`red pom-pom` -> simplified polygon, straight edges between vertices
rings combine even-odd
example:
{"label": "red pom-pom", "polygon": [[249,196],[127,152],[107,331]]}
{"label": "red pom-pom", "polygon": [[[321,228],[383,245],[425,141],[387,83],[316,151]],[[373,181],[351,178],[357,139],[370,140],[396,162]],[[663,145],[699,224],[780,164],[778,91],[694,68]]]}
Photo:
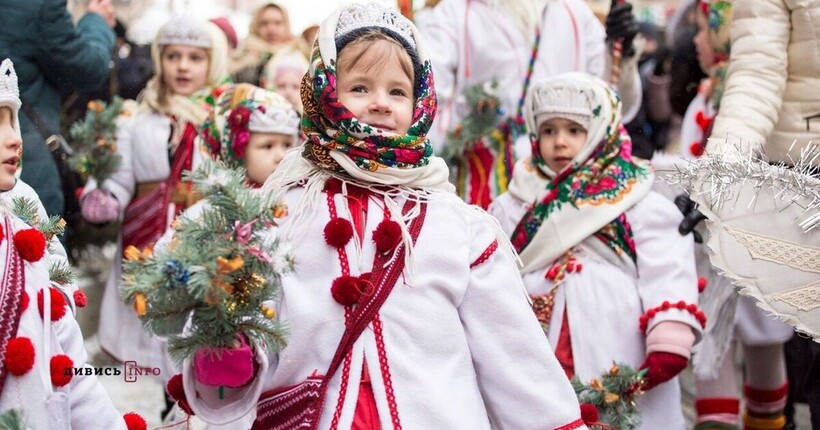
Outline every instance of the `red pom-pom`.
{"label": "red pom-pom", "polygon": [[[55,288],[51,287],[49,288],[50,296],[50,309],[51,321],[59,321],[66,313],[66,300],[63,294]],[[41,289],[38,293],[37,297],[38,305],[38,309],[41,317],[44,317],[43,307],[44,309],[44,289]]]}
{"label": "red pom-pom", "polygon": [[28,309],[30,299],[29,295],[25,292],[23,292],[21,297],[20,306],[19,304],[21,313]]}
{"label": "red pom-pom", "polygon": [[558,272],[558,267],[554,266],[552,266],[547,272],[546,274],[546,278],[552,281],[554,281],[557,276]]}
{"label": "red pom-pom", "polygon": [[181,374],[175,374],[168,382],[166,386],[168,393],[188,415],[194,415],[194,414],[189,405],[183,387],[183,379]]}
{"label": "red pom-pom", "polygon": [[74,372],[73,365],[73,361],[66,355],[60,354],[52,357],[50,361],[50,366],[51,380],[53,385],[60,387],[67,385],[71,380]]}
{"label": "red pom-pom", "polygon": [[648,310],[646,314],[649,318],[653,318],[657,313],[657,310],[653,308],[653,309]]}
{"label": "red pom-pom", "polygon": [[687,311],[693,314],[698,311],[697,305],[693,304],[689,304],[687,307]]}
{"label": "red pom-pom", "polygon": [[35,352],[33,345],[30,339],[26,337],[12,338],[8,342],[6,350],[5,365],[9,372],[15,376],[20,376],[31,370],[34,366]]}
{"label": "red pom-pom", "polygon": [[341,248],[347,245],[352,238],[353,234],[353,228],[351,224],[348,220],[341,218],[334,218],[324,227],[324,238],[329,245],[336,248]]}
{"label": "red pom-pom", "polygon": [[147,424],[144,418],[135,412],[129,412],[122,416],[126,424],[128,430],[147,430]]}
{"label": "red pom-pom", "polygon": [[707,281],[706,278],[702,277],[698,278],[698,289],[699,293],[702,293],[705,289],[707,285]]}
{"label": "red pom-pom", "polygon": [[599,418],[599,412],[597,408],[593,404],[587,403],[581,403],[580,406],[581,418],[588,427],[594,423],[598,422]]}
{"label": "red pom-pom", "polygon": [[73,296],[73,297],[76,307],[81,308],[83,308],[87,306],[87,302],[88,300],[86,295],[83,291],[78,289],[79,290],[74,291]]}
{"label": "red pom-pom", "polygon": [[667,301],[664,301],[661,306],[660,308],[665,311],[670,309],[671,308],[671,304]]}
{"label": "red pom-pom", "polygon": [[401,228],[397,222],[390,220],[383,220],[377,227],[373,234],[373,240],[376,245],[377,251],[383,253],[395,249],[401,241],[402,237],[402,233]]}
{"label": "red pom-pom", "polygon": [[350,306],[356,304],[361,297],[361,293],[358,288],[358,278],[350,276],[340,276],[333,281],[331,288],[331,293],[334,299],[340,304],[344,306]]}
{"label": "red pom-pom", "polygon": [[677,309],[681,310],[685,310],[687,305],[684,301],[680,300],[675,306]]}
{"label": "red pom-pom", "polygon": [[690,145],[690,153],[696,157],[700,157],[704,153],[704,149],[702,143],[698,142],[695,142]]}
{"label": "red pom-pom", "polygon": [[28,262],[35,262],[41,259],[44,255],[46,247],[46,239],[44,234],[38,230],[33,228],[22,230],[14,234],[13,239],[14,244],[21,257]]}
{"label": "red pom-pom", "polygon": [[338,194],[342,192],[342,181],[336,178],[329,178],[325,183],[324,190],[331,194]]}

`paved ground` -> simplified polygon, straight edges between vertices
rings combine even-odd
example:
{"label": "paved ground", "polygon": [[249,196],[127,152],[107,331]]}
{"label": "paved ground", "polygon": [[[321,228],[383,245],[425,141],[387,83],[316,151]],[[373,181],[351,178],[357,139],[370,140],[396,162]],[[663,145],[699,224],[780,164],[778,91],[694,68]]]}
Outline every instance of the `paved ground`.
{"label": "paved ground", "polygon": [[[175,429],[201,430],[207,427],[194,417],[189,423],[184,422],[184,414],[180,417],[169,417],[164,424],[160,422],[160,412],[164,409],[163,390],[162,384],[156,377],[146,376],[139,376],[136,382],[127,382],[121,377],[101,377],[100,380],[108,391],[117,408],[122,412],[135,411],[141,414],[149,423],[149,429]],[[89,297],[89,306],[79,311],[78,319],[86,339],[86,347],[94,365],[101,366],[118,365],[100,351],[95,335],[99,311],[98,305],[108,270],[104,259],[96,258],[86,258],[82,269],[81,286]],[[687,371],[682,376],[684,411],[688,422],[692,423],[694,417],[693,402],[693,378],[691,372]],[[798,403],[796,414],[797,429],[810,430],[808,407]],[[113,257],[114,250],[108,247],[103,254],[109,258]],[[738,372],[740,372],[742,360],[738,359]],[[173,423],[179,424],[168,426]]]}

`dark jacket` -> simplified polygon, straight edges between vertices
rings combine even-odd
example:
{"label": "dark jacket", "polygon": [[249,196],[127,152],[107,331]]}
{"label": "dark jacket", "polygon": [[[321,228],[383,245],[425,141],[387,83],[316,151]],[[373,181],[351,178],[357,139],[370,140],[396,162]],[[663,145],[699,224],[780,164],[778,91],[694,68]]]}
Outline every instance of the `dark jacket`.
{"label": "dark jacket", "polygon": [[[103,82],[109,72],[112,51],[114,44],[114,34],[100,15],[92,13],[86,14],[75,26],[66,8],[66,0],[0,0],[0,58],[10,58],[13,62],[18,77],[22,101],[36,111],[48,128],[46,135],[58,132],[61,95],[73,90],[92,88]],[[43,136],[37,130],[22,108],[19,115],[24,149],[22,179],[36,190],[50,215],[63,213],[64,203],[59,176],[54,162],[45,145]]]}

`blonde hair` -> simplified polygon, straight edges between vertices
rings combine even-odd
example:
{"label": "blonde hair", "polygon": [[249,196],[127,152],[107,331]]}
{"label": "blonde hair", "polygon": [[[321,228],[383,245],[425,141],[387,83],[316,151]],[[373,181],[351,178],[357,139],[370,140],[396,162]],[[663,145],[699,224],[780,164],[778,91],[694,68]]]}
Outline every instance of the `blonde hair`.
{"label": "blonde hair", "polygon": [[[155,69],[154,75],[138,98],[140,103],[155,111],[174,114],[192,122],[201,122],[207,114],[201,113],[192,106],[187,106],[171,94],[164,81],[162,62],[162,54],[166,45],[159,45],[159,33],[152,43],[151,50],[152,59]],[[205,87],[211,87],[215,85],[227,76],[227,60],[228,50],[226,37],[215,24],[208,22],[200,22],[206,30],[211,41],[211,48],[204,48],[208,59],[208,69]]]}
{"label": "blonde hair", "polygon": [[[360,66],[366,73],[378,68],[391,61],[398,61],[400,66],[412,83],[416,82],[412,59],[404,46],[396,40],[380,31],[374,29],[368,30],[345,45],[338,54],[338,61],[337,72],[347,69],[353,69]],[[385,43],[375,43],[380,41]]]}
{"label": "blonde hair", "polygon": [[288,13],[285,7],[275,2],[267,2],[256,9],[252,17],[249,29],[250,34],[259,37],[259,28],[262,16],[267,9],[273,9],[277,10],[282,14],[285,25],[288,31],[288,34],[292,36],[291,32],[292,32]]}

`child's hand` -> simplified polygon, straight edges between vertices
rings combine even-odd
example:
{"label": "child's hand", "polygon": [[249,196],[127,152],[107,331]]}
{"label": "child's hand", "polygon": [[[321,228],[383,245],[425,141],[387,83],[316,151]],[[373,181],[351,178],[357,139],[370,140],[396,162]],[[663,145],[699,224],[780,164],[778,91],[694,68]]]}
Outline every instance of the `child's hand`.
{"label": "child's hand", "polygon": [[644,390],[648,390],[675,377],[687,367],[688,359],[680,355],[666,352],[652,352],[646,358],[640,369],[647,369],[646,382],[644,385]]}
{"label": "child's hand", "polygon": [[89,222],[95,224],[105,224],[115,220],[119,215],[120,210],[119,203],[113,195],[101,189],[95,189],[84,196],[81,202],[81,213],[83,218]]}
{"label": "child's hand", "polygon": [[232,348],[224,348],[219,350],[203,348],[196,352],[194,359],[194,370],[197,381],[205,386],[224,386],[232,388],[236,388],[244,386],[253,378],[255,371],[254,353],[245,336],[240,334],[237,335],[238,345]]}

